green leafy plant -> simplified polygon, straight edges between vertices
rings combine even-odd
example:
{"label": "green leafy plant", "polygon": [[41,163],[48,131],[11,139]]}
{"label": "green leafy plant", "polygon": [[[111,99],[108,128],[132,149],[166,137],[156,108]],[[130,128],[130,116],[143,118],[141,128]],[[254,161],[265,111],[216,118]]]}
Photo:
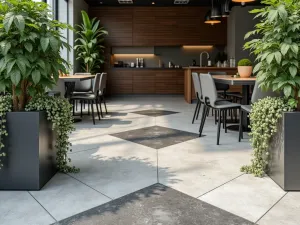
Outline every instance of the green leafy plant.
{"label": "green leafy plant", "polygon": [[100,21],[95,18],[91,20],[86,12],[82,11],[83,24],[76,26],[80,29],[77,33],[79,37],[75,41],[77,45],[73,48],[76,50],[77,58],[81,63],[84,71],[92,73],[97,72],[97,69],[99,69],[101,64],[103,64],[105,59],[104,54],[104,48],[103,44],[104,40],[104,36],[108,34],[108,33],[104,28],[100,26]]}
{"label": "green leafy plant", "polygon": [[6,130],[6,113],[11,111],[12,109],[12,100],[11,96],[0,96],[0,170],[3,165],[1,162],[1,157],[7,156],[6,155],[6,153],[1,150],[5,147],[3,143],[3,138],[4,136],[8,136],[8,134]]}
{"label": "green leafy plant", "polygon": [[252,62],[248,59],[242,59],[238,62],[238,66],[252,66]]}
{"label": "green leafy plant", "polygon": [[75,130],[73,122],[72,105],[66,99],[58,98],[43,95],[41,96],[35,96],[29,103],[26,107],[26,111],[47,111],[47,119],[52,122],[53,128],[57,135],[56,143],[56,147],[58,151],[57,156],[58,167],[59,171],[67,173],[70,172],[77,172],[80,170],[76,168],[68,166],[68,162],[71,162],[70,158],[67,157],[67,153],[72,150],[70,148],[71,144],[69,141],[69,136],[71,132]]}
{"label": "green leafy plant", "polygon": [[[52,128],[55,132],[57,137],[56,139],[57,157],[57,166],[59,171],[67,173],[70,172],[77,172],[80,170],[67,164],[71,161],[67,156],[67,153],[72,150],[70,148],[71,144],[69,141],[69,135],[76,128],[74,128],[72,112],[72,105],[65,99],[61,98],[57,98],[44,95],[37,95],[31,99],[31,100],[26,106],[25,111],[46,111],[47,115],[47,119],[52,122]],[[0,96],[0,161],[0,170],[3,165],[1,162],[1,157],[6,156],[6,153],[1,150],[5,147],[3,141],[4,136],[8,136],[5,125],[6,121],[6,114],[11,111],[12,107],[12,95],[6,95]]]}
{"label": "green leafy plant", "polygon": [[299,49],[300,45],[300,0],[263,0],[262,2],[265,6],[264,8],[252,10],[251,13],[257,14],[256,17],[260,19],[260,23],[256,24],[255,30],[248,33],[245,38],[254,37],[254,39],[246,43],[244,47],[251,50],[256,56],[257,65],[255,67],[253,72],[257,74],[257,77],[260,82],[263,89],[270,89],[276,91],[283,91],[285,97],[289,99],[289,104],[293,107],[297,107],[300,111],[300,103],[299,99],[300,93],[300,78],[299,69],[300,53]]}
{"label": "green leafy plant", "polygon": [[253,155],[254,157],[251,161],[251,165],[241,167],[241,171],[244,172],[253,174],[256,176],[262,177],[268,171],[269,153],[269,142],[273,136],[277,131],[278,120],[282,117],[283,112],[292,111],[293,109],[284,98],[276,98],[269,97],[262,99],[253,104],[250,116],[251,126],[250,124],[251,131],[250,136],[252,137],[251,141],[254,151]]}
{"label": "green leafy plant", "polygon": [[[78,169],[68,166],[69,160],[67,154],[70,149],[69,134],[74,130],[71,109],[72,107],[66,99],[56,98],[45,96],[45,90],[56,84],[59,77],[59,71],[65,72],[68,63],[62,58],[60,50],[64,47],[69,51],[70,47],[66,42],[62,41],[61,29],[72,29],[69,25],[61,23],[52,19],[52,15],[46,3],[42,2],[35,2],[32,0],[0,0],[0,102],[0,158],[5,156],[3,139],[9,134],[6,129],[6,114],[11,111],[28,111],[45,110],[50,120],[57,135],[56,141],[58,169],[63,172],[77,172]],[[0,168],[4,165],[0,161]]]}
{"label": "green leafy plant", "polygon": [[31,0],[0,0],[0,11],[0,92],[11,90],[13,99],[13,111],[22,111],[31,98],[37,94],[43,93],[46,88],[50,88],[57,83],[59,76],[59,71],[65,71],[68,64],[61,56],[60,49],[65,48],[70,49],[70,47],[66,42],[62,41],[61,29],[72,28],[68,25],[51,19],[51,12],[45,2],[35,2]]}

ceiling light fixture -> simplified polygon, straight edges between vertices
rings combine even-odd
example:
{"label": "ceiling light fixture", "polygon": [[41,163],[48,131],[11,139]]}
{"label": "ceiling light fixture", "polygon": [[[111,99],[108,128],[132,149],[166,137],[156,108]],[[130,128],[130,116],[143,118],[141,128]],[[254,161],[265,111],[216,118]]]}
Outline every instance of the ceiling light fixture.
{"label": "ceiling light fixture", "polygon": [[[221,12],[220,7],[219,0],[212,0],[211,16],[211,18],[216,18],[221,17]],[[214,4],[214,1],[216,1],[216,4]]]}
{"label": "ceiling light fixture", "polygon": [[121,4],[133,4],[133,0],[118,0],[118,3]]}
{"label": "ceiling light fixture", "polygon": [[222,4],[221,5],[221,13],[222,17],[229,17],[230,13],[231,9],[230,11],[230,2],[231,4],[230,0],[224,0]]}
{"label": "ceiling light fixture", "polygon": [[211,10],[209,10],[205,16],[205,20],[204,23],[214,25],[214,24],[218,24],[221,23],[221,20],[217,18],[212,18],[211,15]]}
{"label": "ceiling light fixture", "polygon": [[152,5],[155,5],[155,2],[152,2]]}

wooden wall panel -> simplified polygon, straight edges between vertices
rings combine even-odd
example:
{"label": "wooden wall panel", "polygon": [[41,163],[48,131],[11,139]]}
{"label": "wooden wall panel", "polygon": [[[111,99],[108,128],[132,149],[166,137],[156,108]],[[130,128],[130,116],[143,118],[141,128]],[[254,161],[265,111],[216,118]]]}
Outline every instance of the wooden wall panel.
{"label": "wooden wall panel", "polygon": [[133,8],[129,7],[124,7],[120,8],[116,7],[98,7],[94,8],[90,7],[89,12],[90,17],[97,17],[105,28],[109,33],[106,39],[108,46],[132,46],[133,42],[132,43],[133,31]]}
{"label": "wooden wall panel", "polygon": [[222,23],[214,26],[204,24],[204,17],[209,8],[210,7],[97,7],[93,8],[91,7],[89,12],[90,16],[100,18],[102,25],[110,32],[107,41],[109,46],[169,46],[192,45],[226,45],[227,41],[227,22],[224,18]]}

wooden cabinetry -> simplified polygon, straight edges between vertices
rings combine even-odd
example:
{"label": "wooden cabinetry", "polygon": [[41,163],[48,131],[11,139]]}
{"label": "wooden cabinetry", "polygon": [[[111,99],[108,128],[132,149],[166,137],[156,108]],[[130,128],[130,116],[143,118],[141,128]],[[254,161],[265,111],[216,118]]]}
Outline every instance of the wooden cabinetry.
{"label": "wooden cabinetry", "polygon": [[184,70],[156,69],[108,69],[108,85],[107,92],[110,94],[184,94]]}
{"label": "wooden cabinetry", "polygon": [[214,26],[204,24],[204,17],[209,8],[210,7],[125,7],[98,7],[89,9],[89,13],[91,17],[98,17],[104,27],[108,30],[109,34],[107,38],[108,45],[113,46],[169,46],[192,45],[226,45],[227,41],[227,20],[223,19],[222,23]]}
{"label": "wooden cabinetry", "polygon": [[119,69],[115,70],[109,70],[108,72],[107,89],[107,93],[110,94],[131,94],[133,91],[133,77],[132,70],[128,70],[124,69],[125,70]]}

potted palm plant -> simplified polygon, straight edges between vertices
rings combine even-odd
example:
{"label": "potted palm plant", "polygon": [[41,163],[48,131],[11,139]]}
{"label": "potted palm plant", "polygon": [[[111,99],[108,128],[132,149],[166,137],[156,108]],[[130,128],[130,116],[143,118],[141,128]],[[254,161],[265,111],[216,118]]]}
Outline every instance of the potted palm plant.
{"label": "potted palm plant", "polygon": [[105,61],[104,52],[104,48],[103,44],[104,40],[104,36],[108,34],[108,33],[104,28],[100,26],[100,21],[95,18],[91,20],[86,12],[82,10],[82,16],[83,24],[77,25],[78,29],[77,33],[78,37],[75,41],[76,44],[74,48],[76,50],[77,58],[80,62],[82,66],[82,69],[86,72],[92,73],[96,72]]}
{"label": "potted palm plant", "polygon": [[70,103],[64,99],[45,96],[46,90],[56,84],[59,77],[59,71],[66,71],[67,63],[61,56],[62,47],[69,49],[69,45],[62,40],[61,29],[72,28],[65,24],[61,23],[53,19],[47,4],[43,2],[36,2],[32,0],[5,0],[0,3],[0,123],[0,189],[38,190],[59,170],[65,172],[76,172],[75,168],[69,167],[67,155],[70,145],[68,139],[70,132],[74,129]]}
{"label": "potted palm plant", "polygon": [[270,98],[264,99],[254,104],[250,117],[252,132],[252,142],[254,149],[254,157],[250,166],[242,167],[244,171],[260,176],[266,173],[278,184],[285,190],[300,190],[300,175],[299,177],[300,165],[299,136],[300,130],[300,63],[300,0],[263,0],[262,3],[266,5],[264,8],[252,10],[252,13],[256,13],[261,22],[256,25],[256,30],[247,33],[246,38],[254,35],[256,38],[250,41],[245,44],[245,48],[250,50],[256,55],[257,65],[253,68],[262,89],[283,92],[284,98]]}

